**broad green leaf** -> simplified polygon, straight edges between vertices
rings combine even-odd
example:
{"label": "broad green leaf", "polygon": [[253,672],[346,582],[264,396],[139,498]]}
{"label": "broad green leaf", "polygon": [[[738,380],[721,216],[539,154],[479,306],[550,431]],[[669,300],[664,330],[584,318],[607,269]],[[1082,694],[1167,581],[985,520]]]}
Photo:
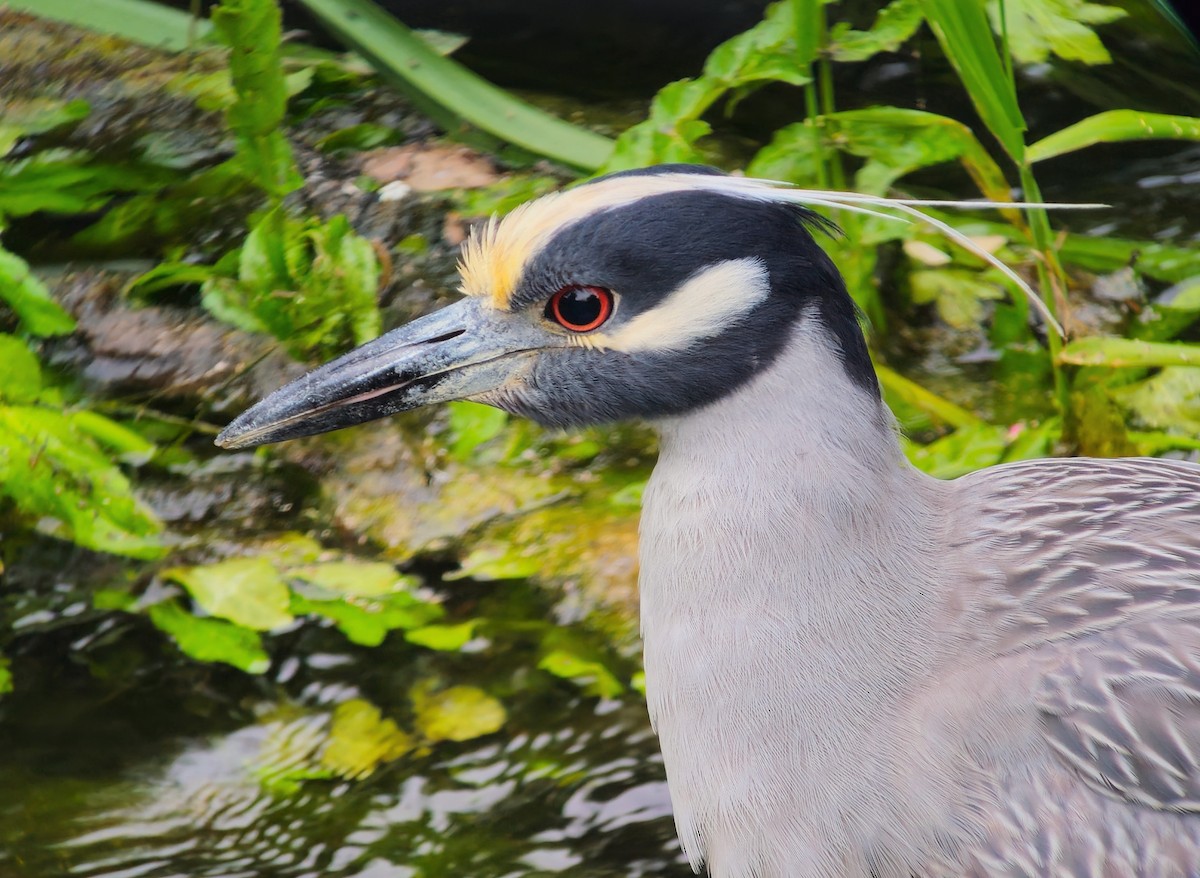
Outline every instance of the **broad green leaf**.
{"label": "broad green leaf", "polygon": [[67,416],[75,429],[89,436],[105,447],[116,453],[123,462],[139,465],[148,461],[154,455],[155,445],[136,432],[100,414],[87,410],[73,411]]}
{"label": "broad green leaf", "polygon": [[1010,187],[1002,171],[968,127],[954,119],[922,111],[891,107],[878,107],[833,114],[825,118],[846,151],[867,159],[867,163],[856,175],[857,189],[885,194],[895,180],[915,170],[950,161],[959,161],[987,199],[1003,201],[1010,200]]}
{"label": "broad green leaf", "polygon": [[[816,35],[819,28],[820,0],[786,0],[771,5],[758,25],[718,46],[709,56],[702,76],[670,83],[655,96],[647,119],[622,134],[603,170],[608,172],[663,162],[697,162],[704,159],[694,144],[711,132],[711,127],[700,118],[723,96],[731,91],[743,92],[761,83],[779,81],[802,85],[810,81],[809,68],[816,53]],[[799,23],[797,14],[806,20]]]}
{"label": "broad green leaf", "polygon": [[172,52],[183,52],[192,47],[197,40],[204,39],[211,29],[208,21],[194,18],[185,12],[148,0],[27,0],[5,0],[6,6],[47,18]]}
{"label": "broad green leaf", "polygon": [[152,605],[147,612],[153,624],[168,635],[184,653],[200,661],[225,663],[252,674],[263,674],[269,669],[270,661],[263,648],[258,633],[241,626],[218,619],[196,617],[184,609],[175,600]]}
{"label": "broad green leaf", "polygon": [[499,701],[479,688],[471,686],[456,686],[436,692],[430,684],[419,684],[411,692],[416,729],[426,741],[466,741],[499,731],[506,721],[506,711]]}
{"label": "broad green leaf", "polygon": [[442,617],[445,613],[439,605],[425,602],[406,594],[389,595],[379,599],[355,599],[333,600],[315,598],[293,592],[290,602],[290,611],[296,615],[313,614],[329,619],[352,642],[366,646],[379,646],[390,631],[419,629]]}
{"label": "broad green leaf", "polygon": [[319,563],[287,570],[289,576],[298,578],[340,595],[350,595],[364,597],[375,597],[409,590],[418,582],[412,577],[401,576],[393,565],[383,562],[368,562],[352,560],[344,560]]}
{"label": "broad green leaf", "polygon": [[1094,115],[1058,131],[1029,146],[1027,153],[1028,160],[1034,162],[1057,156],[1097,144],[1136,140],[1166,139],[1179,140],[1200,140],[1200,118],[1152,113],[1130,110],[1113,110]]}
{"label": "broad green leaf", "polygon": [[1024,157],[1023,135],[1026,126],[1018,104],[1014,85],[998,49],[981,0],[923,0],[924,14],[945,55],[954,68],[981,118],[1012,159],[1020,165]]}
{"label": "broad green leaf", "polygon": [[6,657],[0,654],[0,696],[13,692],[14,687],[10,660]]}
{"label": "broad green leaf", "polygon": [[1136,446],[1138,456],[1157,456],[1172,450],[1182,450],[1195,451],[1200,450],[1200,438],[1179,434],[1160,432],[1127,431],[1127,437]]}
{"label": "broad green leaf", "polygon": [[96,550],[143,558],[157,557],[164,550],[157,537],[162,527],[151,511],[137,500],[127,479],[87,434],[76,428],[68,414],[34,405],[0,406],[0,494],[11,499],[21,518],[33,522],[40,531]]}
{"label": "broad green leaf", "polygon": [[702,78],[727,90],[764,82],[784,82],[798,87],[810,82],[809,68],[816,56],[824,13],[822,0],[784,0],[768,6],[763,20],[749,30],[731,38],[714,49],[705,62]]}
{"label": "broad green leaf", "polygon": [[910,273],[909,278],[913,301],[918,304],[935,303],[939,317],[948,325],[959,330],[979,326],[984,316],[984,301],[1003,298],[1004,294],[999,287],[982,279],[978,273],[960,269],[917,270]]}
{"label": "broad green leaf", "polygon": [[1154,430],[1185,431],[1193,436],[1200,436],[1200,368],[1173,366],[1165,368],[1150,377],[1135,384],[1114,389],[1111,393],[1119,404],[1135,413],[1141,424]]}
{"label": "broad green leaf", "polygon": [[[1010,187],[1001,170],[967,126],[950,118],[927,112],[890,107],[876,107],[830,114],[822,117],[820,131],[826,143],[840,150],[867,160],[855,176],[855,190],[885,196],[896,180],[918,169],[957,160],[971,176],[984,196],[993,200],[1010,200]],[[817,158],[812,124],[806,122],[788,126],[777,131],[771,142],[758,153],[747,168],[748,175],[807,184],[816,180]]]}
{"label": "broad green leaf", "polygon": [[462,623],[447,625],[430,625],[409,630],[405,634],[405,639],[410,643],[438,651],[453,652],[460,651],[472,638],[480,620],[469,620]]}
{"label": "broad green leaf", "polygon": [[37,358],[22,340],[9,334],[0,333],[0,401],[18,404],[30,403],[36,400],[42,389],[42,380],[40,367]]}
{"label": "broad green leaf", "polygon": [[607,698],[615,698],[624,691],[624,686],[601,662],[584,658],[566,650],[552,650],[544,655],[537,666],[556,676],[573,681],[591,693]]}
{"label": "broad green leaf", "polygon": [[1155,304],[1160,307],[1189,312],[1200,312],[1200,275],[1184,281],[1170,291],[1173,294],[1169,301],[1161,301]]}
{"label": "broad green leaf", "polygon": [[639,670],[632,675],[630,683],[630,688],[644,696],[646,692],[645,672]]}
{"label": "broad green leaf", "polygon": [[41,281],[32,274],[28,265],[24,260],[0,247],[0,296],[18,316],[25,331],[35,336],[47,336],[67,334],[74,330],[75,323],[72,317],[53,300],[49,291]]}
{"label": "broad green leaf", "polygon": [[184,586],[196,601],[209,613],[256,631],[267,631],[288,625],[295,619],[289,611],[290,591],[271,561],[261,557],[232,559],[207,565],[169,569],[162,575]]}
{"label": "broad green leaf", "polygon": [[420,97],[424,107],[442,108],[438,115],[450,131],[457,129],[456,117],[506,141],[574,167],[591,170],[600,166],[608,157],[613,145],[608,139],[550,115],[490,84],[450,58],[442,57],[406,27],[370,0],[300,0],[301,4],[325,24],[329,30],[371,63],[379,72]]}
{"label": "broad green leaf", "polygon": [[213,266],[173,262],[163,262],[129,282],[124,290],[125,294],[134,297],[146,297],[155,292],[165,289],[204,283],[213,277]]}
{"label": "broad green leaf", "polygon": [[1061,362],[1083,366],[1098,366],[1115,368],[1130,367],[1200,366],[1200,345],[1164,342],[1151,342],[1129,339],[1105,337],[1086,337],[1069,343],[1060,353]]}
{"label": "broad green leaf", "polygon": [[451,579],[471,578],[484,581],[518,579],[524,579],[536,575],[540,568],[538,560],[522,553],[509,543],[500,542],[479,545],[472,549],[460,562],[460,569],[449,574],[444,578]]}
{"label": "broad green leaf", "polygon": [[351,699],[337,705],[333,713],[328,742],[320,757],[321,765],[342,777],[353,779],[367,777],[379,766],[399,758],[414,749],[415,741],[392,720],[383,718],[380,709],[364,699]]}
{"label": "broad green leaf", "polygon": [[1009,52],[1024,65],[1046,62],[1052,54],[1069,61],[1077,61],[1091,65],[1109,63],[1112,59],[1100,39],[1089,25],[1104,24],[1124,17],[1128,13],[1118,7],[1094,4],[1085,0],[989,0],[988,11],[997,32],[1001,31],[1000,4],[1004,3]]}
{"label": "broad green leaf", "polygon": [[704,159],[695,146],[696,142],[711,132],[711,126],[699,119],[724,92],[724,88],[707,80],[684,79],[667,85],[655,96],[647,119],[622,133],[602,171],[609,172],[668,162],[699,162]]}
{"label": "broad green leaf", "polygon": [[792,182],[809,186],[818,179],[819,158],[812,128],[809,124],[802,122],[786,126],[777,130],[768,144],[758,151],[746,169],[747,176]]}
{"label": "broad green leaf", "polygon": [[[1059,254],[1064,262],[1095,272],[1112,272],[1132,265],[1140,275],[1171,283],[1180,283],[1200,275],[1200,247],[1171,245],[1151,240],[1140,240],[1080,234],[1065,234],[1058,237]],[[978,219],[971,219],[968,226],[961,218],[931,210],[934,216],[944,221],[953,222],[972,235],[1000,236],[1013,243],[1027,244],[1027,239],[1022,231],[1009,224]]]}
{"label": "broad green leaf", "polygon": [[853,30],[844,22],[839,23],[831,29],[829,52],[833,60],[843,62],[857,62],[866,60],[882,52],[894,52],[916,32],[923,20],[921,0],[893,0],[878,13],[870,29],[863,31]]}

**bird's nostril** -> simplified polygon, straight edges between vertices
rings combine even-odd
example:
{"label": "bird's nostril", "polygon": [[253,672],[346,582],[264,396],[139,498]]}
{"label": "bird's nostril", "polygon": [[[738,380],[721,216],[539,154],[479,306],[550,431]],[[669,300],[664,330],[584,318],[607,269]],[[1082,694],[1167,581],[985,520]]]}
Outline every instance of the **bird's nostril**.
{"label": "bird's nostril", "polygon": [[431,344],[443,342],[457,337],[465,333],[465,329],[459,329],[421,341],[419,344]]}

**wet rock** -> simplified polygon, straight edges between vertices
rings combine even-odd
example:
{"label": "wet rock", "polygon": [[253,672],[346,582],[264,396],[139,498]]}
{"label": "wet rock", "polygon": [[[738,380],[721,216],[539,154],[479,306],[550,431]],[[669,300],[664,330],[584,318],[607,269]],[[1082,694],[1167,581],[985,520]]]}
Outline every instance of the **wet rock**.
{"label": "wet rock", "polygon": [[218,323],[193,309],[152,306],[134,308],[120,298],[119,289],[126,278],[99,271],[83,271],[63,276],[55,290],[56,299],[78,320],[77,333],[52,351],[52,361],[76,368],[95,393],[199,402],[211,412],[234,412],[302,373],[305,367],[288,359],[274,340],[243,332]]}

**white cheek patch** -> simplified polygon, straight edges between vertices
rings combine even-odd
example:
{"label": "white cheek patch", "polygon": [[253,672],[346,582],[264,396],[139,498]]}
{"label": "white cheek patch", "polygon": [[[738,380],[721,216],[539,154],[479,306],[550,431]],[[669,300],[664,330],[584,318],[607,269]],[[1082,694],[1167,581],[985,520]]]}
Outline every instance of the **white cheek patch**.
{"label": "white cheek patch", "polygon": [[694,276],[669,295],[662,304],[633,318],[625,325],[609,334],[593,333],[588,339],[597,346],[625,351],[661,350],[676,351],[685,349],[694,343],[717,335],[738,317],[752,310],[766,299],[770,291],[767,268],[760,258],[744,258],[717,263]]}

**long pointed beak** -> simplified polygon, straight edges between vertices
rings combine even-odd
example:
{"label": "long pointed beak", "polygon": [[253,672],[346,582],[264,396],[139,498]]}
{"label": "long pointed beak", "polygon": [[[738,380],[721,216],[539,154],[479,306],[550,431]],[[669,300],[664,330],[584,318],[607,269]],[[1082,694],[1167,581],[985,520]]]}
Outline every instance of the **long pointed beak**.
{"label": "long pointed beak", "polygon": [[531,323],[482,306],[478,300],[466,299],[390,332],[322,366],[278,390],[236,418],[216,439],[216,444],[227,449],[243,448],[330,431],[409,410],[431,403],[471,397],[499,387],[512,377],[525,359],[518,354],[548,346],[552,337]]}

